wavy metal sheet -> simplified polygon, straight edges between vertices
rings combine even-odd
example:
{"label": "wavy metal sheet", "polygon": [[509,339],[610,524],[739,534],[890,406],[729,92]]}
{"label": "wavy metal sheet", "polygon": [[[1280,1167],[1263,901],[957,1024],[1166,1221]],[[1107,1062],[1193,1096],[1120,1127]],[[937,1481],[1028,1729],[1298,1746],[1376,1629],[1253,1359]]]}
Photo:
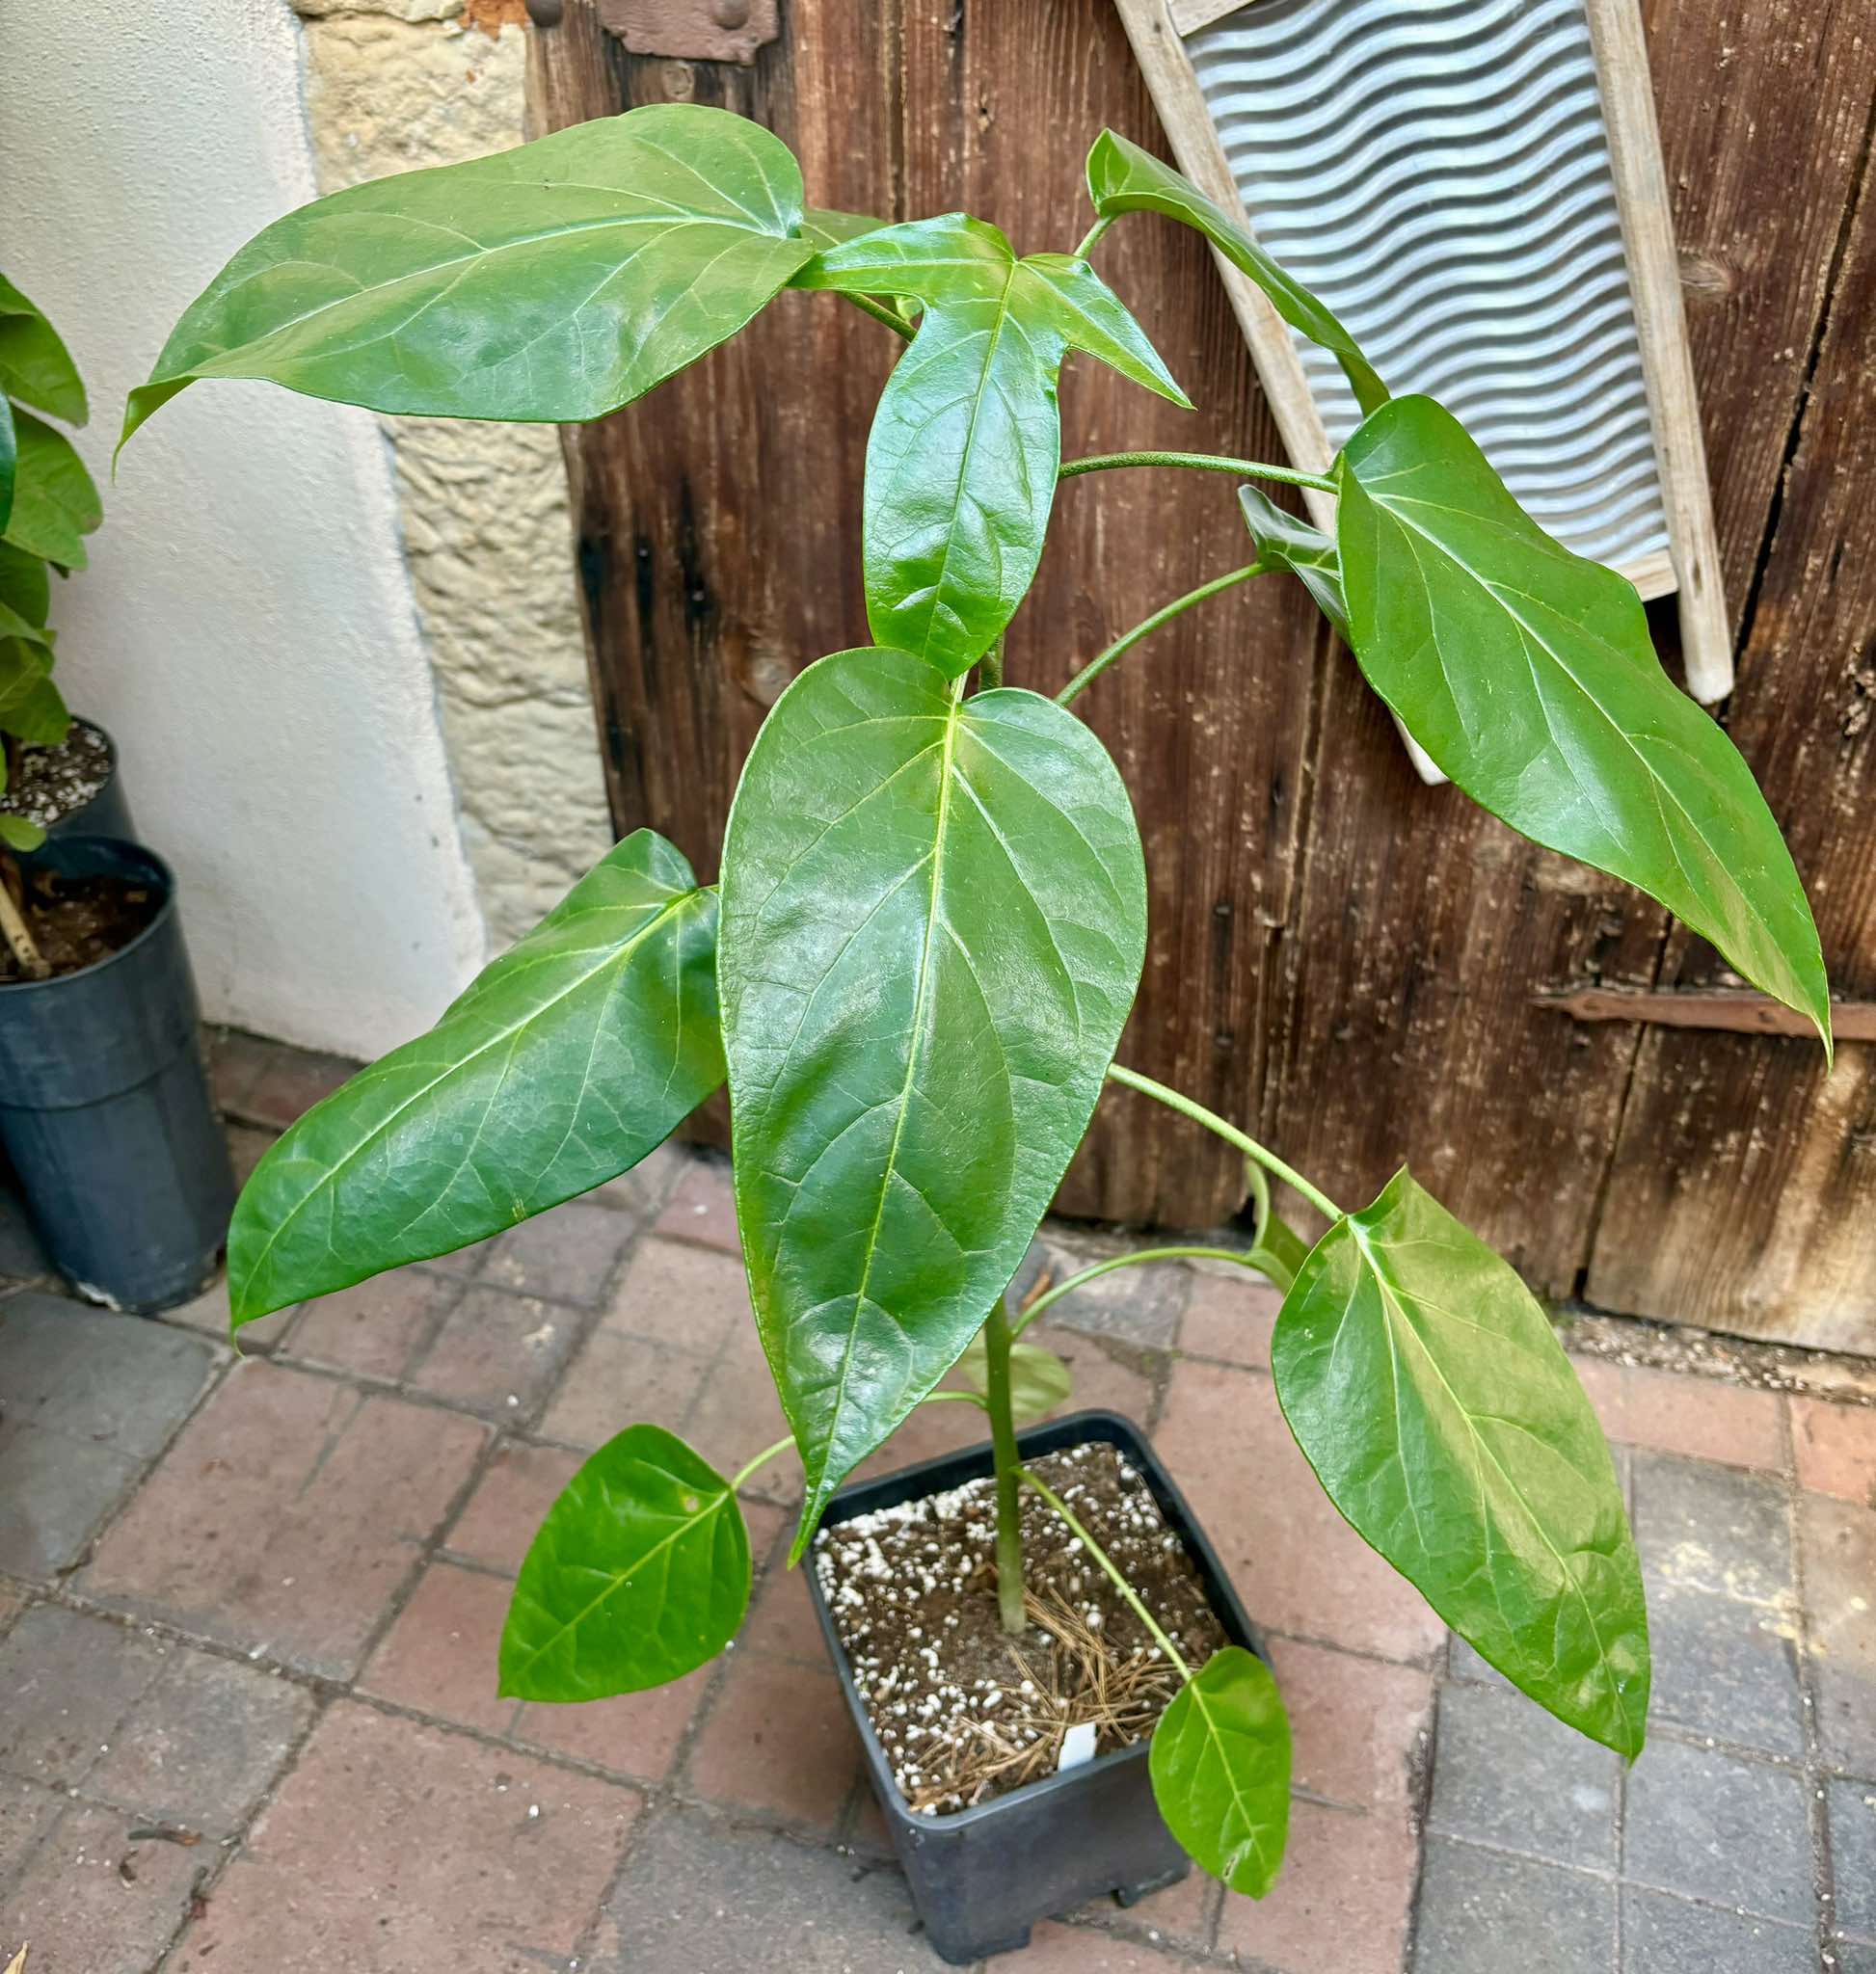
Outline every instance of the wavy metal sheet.
{"label": "wavy metal sheet", "polygon": [[[1584,0],[1255,0],[1187,38],[1185,44],[1255,231],[1283,264],[1319,292],[1354,333],[1393,390],[1434,394],[1465,423],[1529,513],[1577,552],[1623,568],[1667,548],[1669,537],[1609,151]],[[1299,357],[1332,441],[1340,444],[1360,415],[1334,360],[1299,337]]]}

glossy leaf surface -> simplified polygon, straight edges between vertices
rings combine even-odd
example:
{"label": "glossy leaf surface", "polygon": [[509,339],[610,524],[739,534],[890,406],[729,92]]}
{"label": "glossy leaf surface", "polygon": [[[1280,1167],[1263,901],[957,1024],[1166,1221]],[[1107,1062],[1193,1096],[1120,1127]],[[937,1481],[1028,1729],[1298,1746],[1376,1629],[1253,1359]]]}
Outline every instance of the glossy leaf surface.
{"label": "glossy leaf surface", "polygon": [[43,559],[0,541],[0,603],[35,627],[44,627],[49,614],[50,591],[48,572]]}
{"label": "glossy leaf surface", "polygon": [[1369,413],[1387,400],[1388,391],[1344,326],[1313,292],[1293,278],[1260,246],[1245,223],[1210,199],[1174,168],[1112,130],[1102,132],[1089,152],[1086,169],[1089,193],[1097,215],[1105,219],[1141,210],[1159,213],[1199,230],[1230,262],[1260,287],[1282,320],[1338,357],[1362,412]]}
{"label": "glossy leaf surface", "polygon": [[0,531],[4,529],[12,514],[16,467],[16,440],[12,404],[0,394]]}
{"label": "glossy leaf surface", "polygon": [[1001,689],[960,704],[942,673],[909,654],[864,649],[822,659],[793,681],[758,734],[732,810],[723,858],[720,980],[731,1089],[738,1210],[759,1327],[807,1474],[806,1532],[832,1490],[949,1371],[1012,1275],[1085,1127],[1138,983],[1144,949],[1145,886],[1138,829],[1119,775],[1088,727],[1032,692]]}
{"label": "glossy leaf surface", "polygon": [[1287,1835],[1292,1752],[1289,1721],[1273,1678],[1263,1661],[1240,1647],[1229,1644],[1214,1654],[1181,1689],[1155,1727],[1148,1754],[1154,1799],[1172,1835],[1196,1862],[1236,1891],[1260,1899],[1272,1888],[1280,1868]]}
{"label": "glossy leaf surface", "polygon": [[1258,487],[1246,485],[1238,489],[1241,508],[1258,552],[1259,567],[1268,571],[1288,571],[1300,580],[1324,615],[1345,638],[1349,627],[1335,543],[1329,536],[1282,508]]}
{"label": "glossy leaf surface", "polygon": [[[1011,1345],[1009,1360],[1011,1412],[1016,1425],[1031,1423],[1069,1402],[1073,1392],[1073,1375],[1065,1360],[1049,1348],[1018,1340]],[[978,1394],[987,1393],[987,1349],[981,1331],[968,1345],[956,1367],[965,1385]]]}
{"label": "glossy leaf surface", "polygon": [[1743,975],[1812,1020],[1829,1042],[1828,991],[1816,929],[1790,855],[1753,776],[1723,729],[1668,680],[1651,648],[1640,598],[1625,578],[1552,542],[1521,510],[1461,425],[1431,398],[1394,400],[1363,423],[1339,459],[1338,542],[1353,646],[1368,680],[1439,768],[1475,800],[1532,840],[1639,886],[1712,943]]}
{"label": "glossy leaf surface", "polygon": [[533,931],[483,972],[429,1032],[385,1055],[306,1114],[265,1155],[239,1199],[229,1234],[228,1282],[235,1323],[490,1235],[619,1174],[658,1144],[723,1078],[714,981],[715,895],[698,888],[682,854],[643,829],[616,846]]}
{"label": "glossy leaf surface", "polygon": [[87,555],[83,537],[98,526],[103,512],[94,481],[68,439],[30,413],[14,410],[16,455],[13,499],[3,539],[16,548],[71,570],[86,567]]}
{"label": "glossy leaf surface", "polygon": [[1639,1565],[1611,1455],[1589,1401],[1541,1308],[1511,1267],[1402,1170],[1369,1208],[1336,1222],[1311,1252],[1281,1307],[1271,1355],[1278,1398],[1295,1435],[1332,1501],[1360,1534],[1418,1587],[1440,1616],[1526,1694],[1576,1729],[1632,1758],[1643,1747],[1649,1682],[1648,1625]]}
{"label": "glossy leaf surface", "polygon": [[815,252],[795,231],[803,216],[800,172],[785,145],[753,121],[700,104],[656,104],[575,126],[492,157],[368,181],[320,200],[272,225],[242,249],[184,315],[125,413],[124,440],[167,398],[202,377],[262,378],[311,394],[389,412],[541,422],[589,420],[630,401],[737,332]]}
{"label": "glossy leaf surface", "polygon": [[578,1469],[539,1528],[519,1575],[500,1643],[499,1694],[548,1702],[581,1702],[644,1690],[681,1677],[720,1653],[742,1620],[751,1587],[751,1563],[746,1529],[730,1484],[685,1443],[659,1427],[639,1423],[614,1437]]}
{"label": "glossy leaf surface", "polygon": [[1054,497],[1059,456],[1058,373],[1071,348],[1096,356],[1134,381],[1182,405],[1188,402],[1126,308],[1085,261],[1055,253],[1018,259],[999,229],[960,214],[876,229],[825,253],[801,272],[799,285],[914,297],[925,308],[917,335],[892,373],[875,413],[867,457],[863,550],[869,624],[879,644],[911,652],[952,675],[968,669],[1005,627],[1033,579]]}
{"label": "glossy leaf surface", "polygon": [[41,310],[9,281],[0,276],[0,394],[67,424],[83,425],[89,416],[85,388],[66,346]]}

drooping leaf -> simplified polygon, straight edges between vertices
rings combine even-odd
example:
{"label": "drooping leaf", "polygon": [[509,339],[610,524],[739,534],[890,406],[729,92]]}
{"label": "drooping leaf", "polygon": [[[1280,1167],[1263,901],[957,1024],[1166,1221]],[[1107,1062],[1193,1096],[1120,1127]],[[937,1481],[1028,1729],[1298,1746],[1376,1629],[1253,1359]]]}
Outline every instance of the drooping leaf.
{"label": "drooping leaf", "polygon": [[44,559],[13,547],[0,539],[0,603],[37,627],[44,627],[49,614],[50,595],[49,578]]}
{"label": "drooping leaf", "polygon": [[103,516],[96,489],[79,455],[65,436],[31,413],[15,410],[16,465],[13,506],[4,532],[4,540],[14,547],[68,569],[82,569],[88,561],[83,537],[97,527]]}
{"label": "drooping leaf", "polygon": [[789,686],[758,735],[733,806],[723,858],[722,989],[739,1214],[761,1334],[805,1464],[809,1533],[832,1490],[939,1381],[1008,1282],[1085,1130],[1139,980],[1146,902],[1140,846],[1126,788],[1097,738],[1071,714],[1030,692],[999,689],[964,703],[939,671],[905,653],[863,649],[821,659]]}
{"label": "drooping leaf", "polygon": [[1139,210],[1158,212],[1200,231],[1235,266],[1260,287],[1282,320],[1337,357],[1364,413],[1387,401],[1388,391],[1348,331],[1315,294],[1287,273],[1260,245],[1245,224],[1219,205],[1171,166],[1109,129],[1097,138],[1085,164],[1088,189],[1097,216],[1105,219]]}
{"label": "drooping leaf", "polygon": [[273,224],[243,248],[182,317],[146,383],[130,395],[121,445],[162,402],[202,377],[252,377],[385,412],[540,422],[591,420],[630,401],[739,331],[816,250],[795,232],[803,217],[800,171],[783,143],[759,125],[723,110],[663,103],[579,124],[491,157],[373,180],[324,198]]}
{"label": "drooping leaf", "polygon": [[69,731],[72,716],[52,678],[42,676],[38,682],[8,703],[0,716],[0,727],[29,746],[50,746],[62,741]]}
{"label": "drooping leaf", "polygon": [[1247,485],[1239,488],[1239,497],[1246,524],[1257,549],[1259,566],[1268,571],[1286,570],[1296,575],[1335,628],[1346,638],[1348,626],[1335,542],[1310,523],[1287,512],[1256,487]]}
{"label": "drooping leaf", "polygon": [[584,1462],[556,1500],[534,1537],[517,1581],[500,1643],[498,1691],[502,1695],[546,1702],[582,1702],[643,1690],[680,1678],[715,1656],[734,1636],[747,1606],[752,1574],[747,1533],[731,1485],[684,1442],[659,1427],[640,1423],[624,1430]]}
{"label": "drooping leaf", "polygon": [[1290,1723],[1274,1681],[1265,1662],[1239,1646],[1226,1645],[1212,1656],[1175,1696],[1153,1731],[1148,1767],[1156,1802],[1172,1835],[1193,1859],[1235,1891],[1260,1899],[1271,1889],[1280,1870],[1287,1834],[1292,1753]]}
{"label": "drooping leaf", "polygon": [[869,624],[878,643],[919,654],[951,675],[967,670],[1004,628],[1034,577],[1055,492],[1059,458],[1059,372],[1071,348],[1094,355],[1132,380],[1184,406],[1187,401],[1127,309],[1085,262],[1057,253],[1018,259],[999,229],[961,214],[871,230],[822,254],[801,271],[797,284],[857,293],[911,295],[925,309],[916,337],[892,373],[875,413],[867,457],[863,550]]}
{"label": "drooping leaf", "polygon": [[90,415],[84,387],[66,346],[41,310],[5,278],[0,276],[0,393],[65,423],[82,426]]}
{"label": "drooping leaf", "polygon": [[239,1199],[230,1228],[228,1271],[234,1323],[345,1286],[390,1267],[441,1254],[501,1230],[629,1169],[664,1138],[723,1079],[714,980],[715,901],[676,848],[644,829],[615,846],[533,930],[479,975],[431,1030],[380,1058],[306,1114],[266,1153]]}
{"label": "drooping leaf", "polygon": [[1396,399],[1365,421],[1339,458],[1338,545],[1353,645],[1367,679],[1436,765],[1472,798],[1531,840],[1639,886],[1709,941],[1749,979],[1813,1021],[1829,1048],[1829,994],[1815,925],[1790,855],[1753,776],[1723,729],[1667,680],[1650,646],[1641,600],[1625,578],[1554,543],[1523,513],[1461,425],[1431,398]]}
{"label": "drooping leaf", "polygon": [[1369,1208],[1337,1221],[1311,1251],[1281,1309],[1272,1343],[1276,1394],[1295,1435],[1335,1506],[1364,1538],[1419,1588],[1438,1614],[1526,1694],[1577,1730],[1631,1758],[1643,1746],[1649,1683],[1648,1626],[1639,1565],[1612,1459],[1591,1405],[1542,1311],[1514,1270],[1402,1170]]}
{"label": "drooping leaf", "polygon": [[[1017,1340],[1010,1347],[1010,1396],[1013,1420],[1020,1425],[1039,1419],[1069,1401],[1073,1392],[1073,1375],[1064,1359],[1046,1347]],[[966,1387],[980,1395],[987,1393],[987,1350],[981,1330],[972,1339],[955,1367]]]}

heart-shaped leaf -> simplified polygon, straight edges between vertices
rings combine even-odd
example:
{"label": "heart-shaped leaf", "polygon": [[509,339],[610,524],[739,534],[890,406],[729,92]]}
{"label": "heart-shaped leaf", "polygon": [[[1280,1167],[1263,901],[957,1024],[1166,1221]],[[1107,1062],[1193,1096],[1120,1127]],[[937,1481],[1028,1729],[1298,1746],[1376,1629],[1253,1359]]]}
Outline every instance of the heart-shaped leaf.
{"label": "heart-shaped leaf", "polygon": [[8,702],[0,716],[0,727],[29,746],[52,746],[65,738],[71,725],[71,715],[51,677],[41,677],[36,683]]}
{"label": "heart-shaped leaf", "polygon": [[1085,1130],[1138,983],[1144,949],[1145,884],[1138,830],[1120,776],[1090,730],[1048,699],[1005,689],[965,701],[937,669],[904,653],[863,649],[821,659],[788,687],[758,735],[733,806],[723,858],[722,990],[739,1215],[759,1326],[807,1473],[800,1550],[833,1489],[947,1373],[1011,1277]]}
{"label": "heart-shaped leaf", "polygon": [[1649,643],[1644,610],[1630,582],[1553,542],[1524,514],[1459,421],[1430,398],[1393,400],[1362,424],[1339,459],[1338,542],[1352,643],[1367,679],[1438,767],[1475,800],[1533,840],[1639,886],[1712,943],[1743,975],[1811,1020],[1830,1044],[1829,994],[1815,924],[1788,851],[1752,774],[1723,730],[1666,678]]}
{"label": "heart-shaped leaf", "polygon": [[1127,309],[1085,261],[1055,253],[1018,259],[998,228],[961,214],[871,230],[822,254],[801,272],[796,284],[865,294],[910,295],[925,307],[917,336],[893,372],[875,413],[867,457],[863,550],[869,623],[878,643],[921,655],[949,674],[966,671],[1002,631],[1032,583],[1040,555],[1059,466],[1059,373],[1069,349],[1084,350],[1176,403],[1188,403]]}
{"label": "heart-shaped leaf", "polygon": [[15,410],[13,416],[16,455],[13,503],[3,539],[16,548],[67,569],[82,569],[88,560],[83,537],[98,527],[103,512],[94,484],[72,443],[61,433],[29,413]]}
{"label": "heart-shaped leaf", "polygon": [[49,614],[50,595],[49,576],[44,559],[0,541],[0,603],[36,627],[43,628]]}
{"label": "heart-shaped leaf", "polygon": [[625,1171],[662,1140],[723,1079],[714,980],[715,901],[675,847],[643,829],[614,847],[528,935],[482,973],[430,1031],[381,1058],[302,1117],[264,1156],[239,1199],[228,1237],[228,1282],[234,1323],[351,1284],[385,1268],[446,1252],[503,1229]]}
{"label": "heart-shaped leaf", "polygon": [[1139,210],[1154,211],[1199,230],[1231,263],[1259,286],[1281,319],[1337,357],[1364,413],[1387,401],[1388,391],[1350,333],[1318,297],[1287,273],[1257,242],[1246,225],[1205,195],[1178,171],[1112,130],[1102,132],[1090,151],[1085,168],[1089,192],[1097,216],[1106,219]]}
{"label": "heart-shaped leaf", "polygon": [[[1041,1418],[1071,1400],[1073,1389],[1073,1375],[1064,1359],[1044,1347],[1018,1341],[1010,1345],[1009,1376],[1011,1410],[1015,1424],[1026,1424]],[[965,1385],[978,1395],[988,1393],[987,1347],[980,1330],[959,1358],[956,1369]]]}
{"label": "heart-shaped leaf", "polygon": [[1235,1891],[1260,1899],[1272,1888],[1280,1868],[1287,1835],[1292,1752],[1289,1721],[1274,1681],[1265,1662],[1241,1647],[1228,1645],[1215,1653],[1175,1696],[1153,1731],[1148,1767],[1156,1803],[1171,1834],[1194,1860]]}
{"label": "heart-shaped leaf", "polygon": [[757,123],[698,104],[657,104],[583,123],[487,158],[368,181],[317,200],[269,227],[243,249],[182,317],[146,384],[130,394],[121,445],[160,404],[202,377],[262,378],[307,393],[389,412],[541,422],[591,420],[634,399],[741,329],[816,251],[796,230],[803,217],[800,171],[784,144]]}
{"label": "heart-shaped leaf", "polygon": [[1439,1615],[1519,1688],[1568,1724],[1632,1759],[1643,1746],[1649,1683],[1648,1626],[1639,1566],[1611,1456],[1591,1406],[1542,1311],[1514,1270],[1402,1170],[1369,1208],[1337,1221],[1312,1250],[1280,1310],[1271,1351],[1277,1395],[1294,1434],[1335,1506],[1362,1536],[1419,1588]]}
{"label": "heart-shaped leaf", "polygon": [[643,1690],[683,1677],[719,1653],[739,1626],[748,1602],[752,1568],[746,1530],[730,1484],[682,1440],[657,1426],[639,1423],[614,1437],[578,1469],[539,1528],[519,1575],[500,1642],[498,1692],[533,1701],[582,1702]]}
{"label": "heart-shaped leaf", "polygon": [[0,276],[0,394],[66,423],[82,426],[90,414],[84,387],[66,346],[41,310],[6,279]]}
{"label": "heart-shaped leaf", "polygon": [[1347,616],[1335,544],[1327,535],[1280,507],[1258,487],[1247,485],[1239,488],[1239,498],[1246,524],[1258,550],[1258,567],[1267,571],[1285,570],[1297,575],[1324,614],[1343,636],[1347,636]]}

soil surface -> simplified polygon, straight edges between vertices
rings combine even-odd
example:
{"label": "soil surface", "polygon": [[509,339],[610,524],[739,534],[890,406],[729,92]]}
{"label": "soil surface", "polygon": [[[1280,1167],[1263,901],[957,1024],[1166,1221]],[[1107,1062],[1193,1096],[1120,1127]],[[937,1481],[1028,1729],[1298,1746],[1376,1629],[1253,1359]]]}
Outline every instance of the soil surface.
{"label": "soil surface", "polygon": [[53,746],[22,748],[17,769],[0,799],[0,808],[48,829],[94,798],[105,787],[110,775],[110,757],[105,740],[97,731],[82,721],[74,720],[65,739]]}
{"label": "soil surface", "polygon": [[[28,871],[22,915],[42,957],[50,964],[54,976],[80,971],[123,948],[152,921],[164,899],[156,887],[115,876],[65,878],[48,871]],[[18,981],[28,977],[4,941],[0,941],[0,981]]]}
{"label": "soil surface", "polygon": [[[914,1809],[932,1816],[961,1809],[1057,1772],[1070,1727],[1093,1725],[1094,1752],[1107,1753],[1145,1738],[1178,1689],[1177,1673],[1098,1564],[1037,1493],[1023,1490],[1022,1526],[1030,1632],[1020,1640],[1005,1636],[1000,1622],[994,1558],[994,1481],[987,1480],[826,1528],[816,1537],[815,1565],[858,1687],[905,1799]],[[1031,1462],[1109,1555],[1193,1669],[1228,1641],[1185,1549],[1136,1469],[1110,1444],[1092,1443]]]}

